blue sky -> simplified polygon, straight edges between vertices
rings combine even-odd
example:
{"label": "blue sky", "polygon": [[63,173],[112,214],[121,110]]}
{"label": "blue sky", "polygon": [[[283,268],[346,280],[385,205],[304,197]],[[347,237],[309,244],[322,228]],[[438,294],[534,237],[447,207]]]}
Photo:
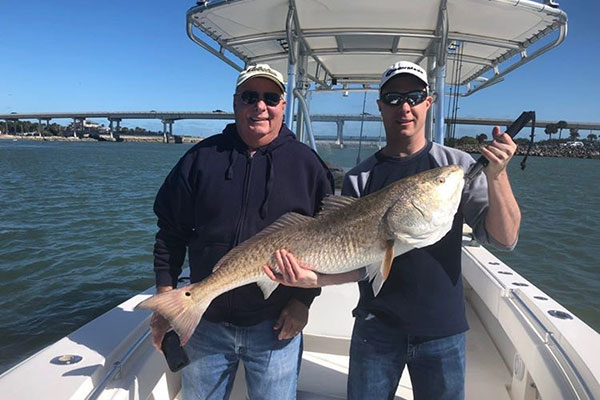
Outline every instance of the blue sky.
{"label": "blue sky", "polygon": [[[118,110],[129,111],[159,110],[170,111],[210,111],[216,109],[231,110],[231,97],[237,72],[190,41],[185,32],[185,12],[196,3],[188,0],[163,1],[45,1],[1,0],[0,8],[0,113],[19,112],[88,111]],[[515,118],[524,110],[536,109],[538,119],[600,122],[600,81],[597,70],[600,64],[600,27],[597,21],[600,10],[599,2],[590,0],[564,1],[559,3],[569,16],[569,30],[565,43],[507,76],[504,82],[460,100],[459,116],[479,117]],[[179,121],[174,126],[174,133],[204,135],[220,130],[224,122],[199,121]],[[362,111],[362,95],[358,94],[332,104],[344,103],[345,111],[358,113]],[[158,130],[161,124],[150,121],[134,121],[133,125]],[[367,98],[367,112],[377,113],[374,93]],[[310,104],[314,112],[328,102],[315,96]],[[342,112],[333,108],[322,112]]]}

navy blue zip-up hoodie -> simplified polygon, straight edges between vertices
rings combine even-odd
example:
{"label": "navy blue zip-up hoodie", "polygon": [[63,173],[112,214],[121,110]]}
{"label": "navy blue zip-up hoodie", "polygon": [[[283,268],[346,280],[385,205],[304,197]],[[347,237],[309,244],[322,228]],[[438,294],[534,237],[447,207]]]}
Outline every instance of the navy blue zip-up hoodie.
{"label": "navy blue zip-up hoodie", "polygon": [[[154,206],[159,228],[154,249],[154,266],[157,286],[175,286],[188,248],[192,284],[210,275],[216,262],[232,248],[262,230],[288,211],[312,216],[318,211],[322,199],[333,192],[333,179],[328,169],[314,151],[296,140],[294,134],[284,125],[276,139],[250,156],[247,145],[239,137],[235,124],[229,124],[221,134],[207,138],[190,149],[179,161],[167,177],[157,195]],[[243,326],[253,325],[268,319],[278,318],[281,311],[292,297],[309,306],[321,290],[293,288],[280,285],[266,301],[257,284],[250,284],[225,293],[213,300],[203,317],[214,322],[224,321]]]}

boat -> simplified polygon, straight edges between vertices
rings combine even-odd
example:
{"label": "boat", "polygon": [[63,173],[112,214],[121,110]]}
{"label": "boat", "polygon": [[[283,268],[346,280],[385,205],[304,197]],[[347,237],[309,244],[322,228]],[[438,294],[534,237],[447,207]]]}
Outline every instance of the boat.
{"label": "boat", "polygon": [[[294,103],[298,106],[295,130],[300,138],[315,147],[306,98],[307,90],[328,91],[372,90],[383,70],[399,59],[415,62],[427,68],[437,97],[426,127],[430,140],[443,141],[444,95],[446,85],[461,88],[461,95],[468,96],[502,81],[507,74],[561,44],[567,34],[567,16],[553,1],[507,0],[422,0],[415,2],[380,0],[376,3],[344,0],[217,0],[199,2],[187,12],[187,33],[192,41],[239,71],[247,64],[265,62],[288,75],[286,122],[294,119]],[[462,251],[462,267],[468,320],[466,398],[494,400],[600,399],[600,335],[590,327],[486,249],[465,228]],[[150,287],[0,375],[0,397],[8,399],[181,399],[181,374],[170,372],[162,355],[152,348],[149,331],[149,313],[132,309],[155,291]],[[303,331],[304,349],[297,399],[345,399],[349,346],[353,321],[351,312],[359,297],[356,283],[324,288],[311,307],[309,322]],[[405,369],[395,399],[413,399],[409,375]],[[246,399],[243,367],[239,368],[231,399]],[[460,68],[461,74],[449,73]]]}

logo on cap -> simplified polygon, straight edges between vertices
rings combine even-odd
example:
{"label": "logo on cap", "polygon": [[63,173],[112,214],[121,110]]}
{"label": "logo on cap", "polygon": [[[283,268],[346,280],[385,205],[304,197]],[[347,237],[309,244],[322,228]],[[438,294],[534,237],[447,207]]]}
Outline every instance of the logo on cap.
{"label": "logo on cap", "polygon": [[245,70],[241,71],[239,75],[237,80],[236,87],[238,87],[245,82],[250,79],[256,77],[263,77],[271,80],[277,84],[284,93],[285,91],[285,85],[282,74],[272,68],[267,64],[255,64],[257,65],[248,66]]}
{"label": "logo on cap", "polygon": [[428,87],[427,73],[420,66],[411,62],[405,61],[399,61],[386,69],[382,75],[379,87],[380,91],[387,82],[395,76],[401,74],[409,74],[414,76],[424,83]]}
{"label": "logo on cap", "polygon": [[423,72],[419,69],[411,66],[400,66],[389,69],[386,73],[385,76],[388,77],[393,73],[397,71],[406,70],[411,70],[420,74]]}

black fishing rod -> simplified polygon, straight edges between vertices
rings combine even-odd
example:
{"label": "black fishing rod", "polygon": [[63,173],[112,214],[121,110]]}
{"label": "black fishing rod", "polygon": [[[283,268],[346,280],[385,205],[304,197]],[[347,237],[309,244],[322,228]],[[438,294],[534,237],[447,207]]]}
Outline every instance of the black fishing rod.
{"label": "black fishing rod", "polygon": [[[509,126],[505,133],[509,134],[512,139],[520,132],[522,128],[530,122],[535,120],[535,111],[525,111]],[[465,176],[465,180],[469,181],[476,177],[490,162],[482,155],[471,167]],[[533,130],[535,127],[532,127]]]}

